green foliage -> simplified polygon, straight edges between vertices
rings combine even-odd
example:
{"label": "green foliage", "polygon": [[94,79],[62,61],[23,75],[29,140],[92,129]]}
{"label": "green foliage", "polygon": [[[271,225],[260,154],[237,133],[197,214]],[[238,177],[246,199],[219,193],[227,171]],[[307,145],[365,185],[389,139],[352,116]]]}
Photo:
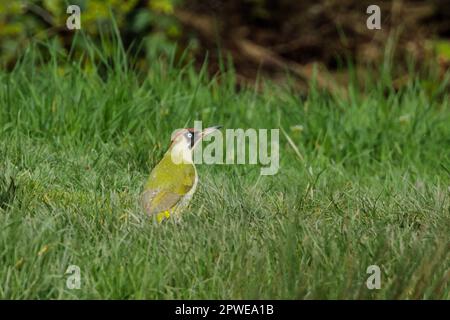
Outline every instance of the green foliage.
{"label": "green foliage", "polygon": [[[147,0],[144,5],[137,0],[75,0],[70,2],[71,5],[79,5],[81,10],[81,21],[82,33],[89,36],[96,42],[101,43],[103,36],[112,36],[117,28],[121,33],[131,35],[139,39],[148,37],[148,45],[143,49],[152,47],[164,52],[169,47],[173,48],[176,44],[172,41],[181,35],[181,30],[173,15],[174,7],[180,1],[172,0]],[[66,19],[70,16],[65,12],[69,4],[65,1],[43,0],[30,1],[18,0],[19,1],[1,2],[0,7],[0,61],[3,66],[13,65],[22,51],[34,40],[45,41],[49,38],[63,50],[67,52],[75,52],[79,55],[83,54],[86,48],[67,45],[72,43],[72,37],[81,31],[68,31],[66,27]]]}
{"label": "green foliage", "polygon": [[441,57],[446,60],[449,61],[450,61],[450,41],[440,40],[435,42],[435,49],[439,57]]}
{"label": "green foliage", "polygon": [[[0,297],[29,299],[88,298],[150,299],[155,298],[341,298],[370,299],[377,298],[450,299],[448,245],[450,202],[450,157],[450,100],[442,82],[430,96],[420,84],[422,80],[437,82],[436,78],[413,79],[398,92],[389,89],[389,83],[367,77],[364,92],[356,82],[349,85],[349,98],[328,95],[313,88],[307,97],[301,97],[295,89],[264,83],[260,93],[248,87],[237,91],[233,70],[214,78],[208,77],[205,66],[198,73],[188,61],[182,64],[175,63],[175,50],[166,60],[152,55],[148,74],[136,72],[119,42],[103,41],[109,52],[86,38],[79,38],[80,44],[86,48],[85,56],[74,58],[50,43],[29,46],[25,55],[11,72],[0,71],[0,172],[5,172],[6,182],[0,184],[1,209],[0,258]],[[261,177],[257,166],[246,165],[199,166],[199,189],[181,224],[167,223],[157,225],[144,216],[138,204],[139,195],[151,168],[162,158],[174,128],[192,126],[193,120],[203,120],[205,125],[222,124],[225,128],[283,128],[280,146],[281,167],[278,175]],[[69,290],[66,286],[66,268],[73,263],[81,268],[81,290]],[[367,266],[377,264],[382,270],[381,290],[366,289]],[[11,198],[10,176],[20,190]]]}

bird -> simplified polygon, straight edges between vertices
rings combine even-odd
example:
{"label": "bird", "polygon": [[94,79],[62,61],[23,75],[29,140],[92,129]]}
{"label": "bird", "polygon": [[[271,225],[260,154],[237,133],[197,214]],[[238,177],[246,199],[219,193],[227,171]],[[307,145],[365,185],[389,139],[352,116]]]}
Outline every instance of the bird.
{"label": "bird", "polygon": [[150,216],[156,216],[156,221],[159,223],[171,217],[177,222],[181,221],[181,213],[185,210],[197,188],[198,180],[198,174],[193,159],[193,151],[203,138],[220,129],[222,126],[213,126],[200,131],[193,128],[186,128],[177,130],[172,136],[171,145],[159,163],[153,168],[145,185],[144,190],[141,196],[141,204],[146,214]]}

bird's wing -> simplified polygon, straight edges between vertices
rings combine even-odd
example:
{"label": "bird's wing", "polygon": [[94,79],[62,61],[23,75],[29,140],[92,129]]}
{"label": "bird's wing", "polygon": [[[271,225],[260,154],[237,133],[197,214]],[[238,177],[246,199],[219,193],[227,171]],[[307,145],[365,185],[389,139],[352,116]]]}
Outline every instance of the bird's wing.
{"label": "bird's wing", "polygon": [[159,213],[170,209],[180,201],[182,195],[165,190],[151,189],[146,189],[142,196],[142,202],[145,212],[150,215]]}
{"label": "bird's wing", "polygon": [[195,181],[196,173],[194,165],[188,164],[174,165],[169,157],[170,162],[169,163],[166,157],[153,169],[142,196],[142,203],[146,213],[150,214],[156,214],[170,209],[178,203],[192,188]]}

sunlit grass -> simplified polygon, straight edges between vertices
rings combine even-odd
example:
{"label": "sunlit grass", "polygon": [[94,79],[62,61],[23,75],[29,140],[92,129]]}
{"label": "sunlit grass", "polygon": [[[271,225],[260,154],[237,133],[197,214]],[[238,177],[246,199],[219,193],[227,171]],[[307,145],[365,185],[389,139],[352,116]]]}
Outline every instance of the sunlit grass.
{"label": "sunlit grass", "polygon": [[[260,93],[248,87],[236,92],[233,71],[212,79],[203,70],[198,72],[188,63],[178,65],[170,60],[155,60],[148,74],[138,73],[122,65],[124,60],[120,50],[111,57],[97,58],[101,51],[89,46],[84,62],[56,52],[50,45],[50,57],[41,57],[32,46],[12,72],[0,72],[0,298],[285,298],[289,299],[306,298],[421,298],[450,299],[449,276],[450,192],[450,102],[444,83],[438,83],[432,96],[423,89],[419,77],[397,92],[389,88],[389,83],[374,83],[363,91],[357,83],[351,84],[348,97],[331,96],[313,88],[306,98],[291,88],[267,84]],[[280,128],[280,169],[278,175],[261,177],[258,165],[199,165],[200,186],[181,224],[167,223],[158,225],[143,215],[138,205],[138,198],[150,169],[158,162],[168,145],[171,132],[176,128],[193,125],[193,120],[202,120],[205,125],[221,124],[226,128]],[[366,288],[367,266],[376,264],[382,269],[381,289],[371,291]],[[81,290],[67,289],[65,271],[70,264],[81,268]]]}

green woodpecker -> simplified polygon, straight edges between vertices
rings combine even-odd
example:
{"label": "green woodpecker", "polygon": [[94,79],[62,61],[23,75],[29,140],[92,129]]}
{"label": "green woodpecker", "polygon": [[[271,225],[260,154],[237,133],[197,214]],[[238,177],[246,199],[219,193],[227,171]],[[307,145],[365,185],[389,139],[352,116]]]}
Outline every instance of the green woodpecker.
{"label": "green woodpecker", "polygon": [[145,211],[149,215],[155,215],[158,222],[173,216],[176,220],[180,220],[180,213],[186,208],[196,189],[198,180],[197,172],[193,159],[193,152],[195,148],[201,141],[201,139],[219,129],[221,126],[216,126],[207,128],[200,132],[191,128],[179,130],[173,135],[171,145],[160,162],[154,167],[146,184],[141,199],[142,205]]}

